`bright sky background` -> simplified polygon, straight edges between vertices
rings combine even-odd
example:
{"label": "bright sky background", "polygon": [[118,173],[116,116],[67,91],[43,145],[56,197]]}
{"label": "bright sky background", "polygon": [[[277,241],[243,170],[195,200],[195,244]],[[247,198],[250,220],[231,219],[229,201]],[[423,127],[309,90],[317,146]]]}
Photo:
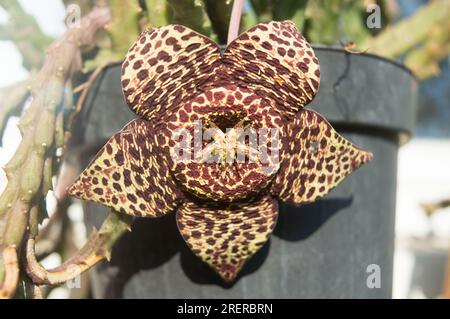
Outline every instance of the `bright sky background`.
{"label": "bright sky background", "polygon": [[[25,10],[35,16],[44,33],[54,37],[57,37],[64,33],[65,27],[64,22],[65,12],[65,8],[60,0],[19,0]],[[1,65],[0,70],[0,87],[13,83],[26,78],[27,72],[22,66],[21,56],[13,44],[9,41],[0,41],[0,50],[2,57],[0,61]],[[8,17],[4,10],[0,7],[0,23],[4,23]]]}

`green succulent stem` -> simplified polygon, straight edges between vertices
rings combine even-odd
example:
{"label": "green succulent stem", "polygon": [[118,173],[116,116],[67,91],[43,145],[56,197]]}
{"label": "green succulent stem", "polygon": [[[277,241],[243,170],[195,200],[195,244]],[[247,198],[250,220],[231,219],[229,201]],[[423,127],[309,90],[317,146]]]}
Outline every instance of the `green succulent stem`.
{"label": "green succulent stem", "polygon": [[439,62],[445,58],[450,54],[450,15],[449,13],[447,23],[441,26],[436,24],[431,30],[427,38],[422,45],[410,51],[405,58],[404,62],[414,73],[419,79],[425,79],[429,77],[438,75],[440,71],[439,68]]}
{"label": "green succulent stem", "polygon": [[0,267],[0,299],[8,299],[13,297],[15,293],[19,280],[19,269],[18,256],[16,246],[7,246],[0,244],[0,263],[3,267]]}
{"label": "green succulent stem", "polygon": [[113,56],[122,60],[131,45],[141,32],[139,22],[143,15],[143,11],[138,1],[109,0],[109,5],[111,9],[111,21],[106,28],[112,40],[112,48]]}
{"label": "green succulent stem", "polygon": [[121,235],[130,230],[132,219],[130,216],[113,211],[112,210],[98,231],[94,230],[86,243],[77,254],[69,259],[61,265],[53,269],[47,270],[37,262],[34,247],[36,240],[32,237],[28,240],[26,250],[26,270],[28,275],[36,285],[55,285],[63,283],[74,278],[106,257],[109,261],[112,247]]}
{"label": "green succulent stem", "polygon": [[217,36],[217,42],[220,44],[226,44],[227,40],[228,29],[229,23],[231,17],[231,13],[233,1],[229,0],[204,0],[206,12],[209,17],[213,31]]}
{"label": "green succulent stem", "polygon": [[416,14],[393,25],[388,27],[377,36],[368,40],[360,45],[361,48],[368,48],[369,52],[392,58],[405,54],[405,64],[412,69],[418,78],[424,79],[439,73],[438,63],[450,54],[450,2],[443,0],[436,0],[429,3],[421,8]]}
{"label": "green succulent stem", "polygon": [[362,43],[360,47],[368,47],[369,51],[383,56],[393,58],[408,51],[418,44],[426,39],[435,25],[441,26],[445,26],[449,20],[450,14],[450,3],[445,0],[435,0],[424,6],[414,15],[409,18],[403,20],[392,26],[388,27],[377,36],[367,41],[367,43]]}
{"label": "green succulent stem", "polygon": [[212,33],[211,23],[210,19],[207,14],[205,4],[200,0],[186,0],[182,1],[176,0],[166,0],[169,8],[169,19],[171,23],[182,24],[196,31],[209,37]]}
{"label": "green succulent stem", "polygon": [[308,0],[273,0],[272,15],[274,20],[280,21],[285,20],[291,20],[296,25],[299,30],[302,30],[305,20],[305,13],[306,7],[308,3]]}
{"label": "green succulent stem", "polygon": [[[20,247],[28,225],[30,210],[37,198],[43,179],[47,159],[53,156],[49,151],[54,143],[56,118],[61,109],[60,105],[63,99],[65,83],[71,76],[75,72],[81,68],[80,57],[80,47],[87,45],[92,42],[95,31],[105,26],[110,20],[110,12],[107,7],[93,9],[91,13],[82,19],[79,26],[69,29],[62,38],[54,43],[47,51],[47,56],[43,66],[31,85],[31,100],[29,108],[19,124],[22,135],[22,140],[15,154],[5,168],[8,181],[6,188],[0,197],[0,245],[7,247]],[[5,265],[0,262],[0,274],[4,273]],[[11,295],[8,291],[4,295]],[[48,188],[48,175],[46,183]]]}
{"label": "green succulent stem", "polygon": [[146,23],[148,27],[158,27],[166,25],[169,23],[169,14],[167,2],[166,0],[145,0],[146,13]]}

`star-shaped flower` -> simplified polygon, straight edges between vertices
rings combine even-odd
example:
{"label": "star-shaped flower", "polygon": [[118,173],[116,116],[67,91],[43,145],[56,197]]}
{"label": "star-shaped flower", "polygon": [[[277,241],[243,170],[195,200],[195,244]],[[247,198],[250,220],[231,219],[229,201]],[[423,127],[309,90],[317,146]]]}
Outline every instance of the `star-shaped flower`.
{"label": "star-shaped flower", "polygon": [[[133,121],[111,138],[68,191],[71,195],[108,206],[122,213],[140,217],[156,217],[175,212],[179,231],[194,254],[210,265],[225,281],[232,281],[244,264],[267,240],[274,228],[278,214],[278,201],[300,204],[308,203],[324,196],[354,170],[371,159],[371,154],[356,147],[337,133],[322,116],[303,107],[313,99],[319,87],[320,74],[318,61],[311,47],[290,21],[259,24],[238,37],[221,53],[220,47],[213,41],[183,26],[173,25],[146,30],[130,49],[122,66],[122,85],[126,102],[140,118]],[[251,137],[241,133],[244,128],[269,132],[255,144],[250,143]],[[209,130],[212,143],[194,137]],[[184,156],[179,158],[180,145],[184,145]],[[238,154],[244,154],[244,161],[237,161]]]}

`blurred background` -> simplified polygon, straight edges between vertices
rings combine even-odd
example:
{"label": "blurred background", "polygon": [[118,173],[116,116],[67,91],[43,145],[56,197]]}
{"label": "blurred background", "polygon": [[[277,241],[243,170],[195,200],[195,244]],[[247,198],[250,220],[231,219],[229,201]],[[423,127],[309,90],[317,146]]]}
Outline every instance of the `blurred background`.
{"label": "blurred background", "polygon": [[[450,45],[448,37],[450,33],[450,20],[448,15],[440,25],[446,35],[446,40],[429,43],[426,49],[438,57],[421,69],[415,70],[420,73],[417,122],[413,138],[401,148],[398,158],[398,179],[396,221],[396,244],[394,264],[393,298],[434,298],[443,297],[446,290],[446,297],[450,298],[450,267],[448,262],[450,237],[450,67]],[[0,1],[0,72],[0,104],[6,94],[11,92],[15,84],[26,80],[30,76],[29,57],[24,60],[24,52],[27,52],[26,37],[12,36],[4,31],[9,22],[10,13],[2,8],[2,1]],[[66,29],[66,5],[71,1],[51,0],[18,0],[25,13],[32,15],[45,38],[42,43],[46,45],[63,34]],[[390,0],[382,2],[389,17],[384,17],[390,24],[409,19],[433,1],[419,0]],[[17,128],[19,116],[12,116],[7,121],[0,150],[0,166],[5,165],[12,156],[20,141],[20,134]],[[78,242],[83,242],[82,210],[74,206],[70,212],[70,217],[76,226]],[[58,254],[51,254],[43,263],[48,266],[56,265],[62,260]],[[69,295],[67,288],[58,288],[53,291],[50,297],[65,297]],[[359,43],[356,34],[353,38],[347,34],[339,37],[350,47],[352,41]],[[0,194],[6,185],[6,177],[0,169]],[[363,7],[375,3],[371,1],[356,1],[357,5]],[[396,54],[396,59],[403,61],[411,58],[404,54]],[[310,32],[312,42],[321,41],[320,36]],[[414,29],[402,34],[405,38],[414,37]],[[328,29],[324,26],[323,32],[325,35]],[[364,46],[358,47],[359,50],[365,50]]]}

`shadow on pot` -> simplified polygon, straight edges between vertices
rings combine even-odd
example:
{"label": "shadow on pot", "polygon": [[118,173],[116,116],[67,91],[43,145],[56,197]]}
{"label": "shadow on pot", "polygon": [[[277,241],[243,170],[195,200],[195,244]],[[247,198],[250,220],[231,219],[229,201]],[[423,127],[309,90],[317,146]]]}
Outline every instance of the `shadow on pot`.
{"label": "shadow on pot", "polygon": [[[133,231],[124,235],[115,245],[112,254],[111,264],[101,263],[98,269],[112,267],[118,270],[114,275],[114,280],[109,281],[109,286],[105,291],[122,291],[125,284],[138,272],[156,268],[166,263],[178,253],[180,253],[180,261],[181,267],[186,276],[193,282],[200,285],[216,285],[226,289],[231,289],[240,279],[257,271],[264,263],[269,253],[270,247],[270,240],[246,263],[238,277],[233,283],[225,283],[214,271],[191,252],[179,233],[175,221],[175,213],[155,219],[137,218],[133,225]],[[334,199],[326,199],[310,204],[299,207],[280,203],[280,215],[273,235],[289,241],[298,241],[306,239],[321,227],[328,219],[339,211],[351,205],[353,198],[338,198]],[[127,262],[125,267],[123,263],[125,259]],[[113,298],[118,296],[105,296]]]}
{"label": "shadow on pot", "polygon": [[277,225],[274,231],[274,235],[282,239],[290,241],[297,241],[306,239],[321,227],[329,218],[337,213],[341,210],[350,206],[353,201],[353,197],[346,198],[337,198],[325,199],[309,204],[301,206],[297,206],[286,204],[280,204],[279,209],[279,215]]}

